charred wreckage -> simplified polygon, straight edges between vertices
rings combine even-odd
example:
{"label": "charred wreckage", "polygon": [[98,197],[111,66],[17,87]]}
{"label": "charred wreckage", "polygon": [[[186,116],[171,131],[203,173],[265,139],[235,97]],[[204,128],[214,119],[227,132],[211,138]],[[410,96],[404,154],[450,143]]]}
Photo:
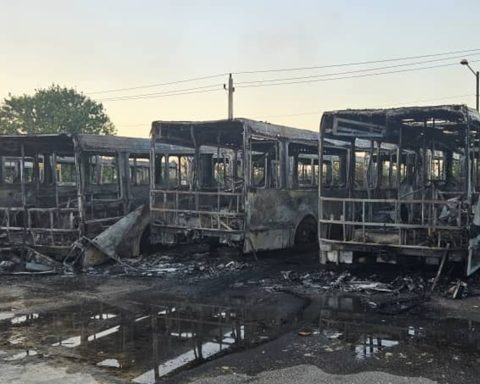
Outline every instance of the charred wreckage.
{"label": "charred wreckage", "polygon": [[320,262],[347,263],[366,258],[393,263],[400,257],[415,257],[429,263],[442,265],[447,260],[462,261],[469,275],[480,267],[480,117],[477,112],[462,105],[365,110],[343,110],[323,113],[319,133],[246,119],[193,122],[154,121],[150,140],[98,135],[0,135],[0,252],[22,249],[60,263],[82,261],[83,265],[97,264],[107,259],[140,255],[142,244],[175,244],[203,239],[239,248],[245,253],[288,248],[298,244],[319,243]]}

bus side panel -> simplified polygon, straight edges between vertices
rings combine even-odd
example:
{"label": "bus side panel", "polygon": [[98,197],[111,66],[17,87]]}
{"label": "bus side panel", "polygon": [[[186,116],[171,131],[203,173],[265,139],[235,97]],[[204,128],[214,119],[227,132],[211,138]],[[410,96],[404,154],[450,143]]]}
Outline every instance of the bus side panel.
{"label": "bus side panel", "polygon": [[247,198],[248,200],[247,219],[247,238],[244,245],[244,252],[247,253],[253,250],[272,250],[293,247],[295,239],[295,232],[302,219],[308,216],[312,216],[316,221],[317,217],[318,195],[316,189],[299,190],[253,189],[248,192]]}

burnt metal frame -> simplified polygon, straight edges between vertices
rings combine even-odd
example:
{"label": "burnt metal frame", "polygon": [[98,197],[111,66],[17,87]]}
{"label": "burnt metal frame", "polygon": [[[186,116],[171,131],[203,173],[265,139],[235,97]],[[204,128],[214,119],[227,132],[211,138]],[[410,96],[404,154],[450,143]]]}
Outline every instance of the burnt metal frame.
{"label": "burnt metal frame", "polygon": [[[150,168],[150,209],[157,220],[152,224],[164,231],[198,231],[211,234],[229,235],[238,240],[245,230],[244,211],[245,182],[241,192],[228,192],[220,190],[220,183],[217,184],[217,191],[201,191],[199,183],[199,163],[200,147],[195,136],[194,123],[190,124],[190,135],[193,146],[193,152],[186,150],[182,154],[193,155],[193,164],[195,177],[192,184],[197,189],[186,191],[175,189],[160,189],[156,184],[155,176],[156,172],[156,157],[159,151],[155,149],[158,141],[163,144],[161,129],[161,124],[157,129],[155,121],[152,125],[152,142]],[[246,161],[245,157],[246,135],[243,134],[242,146],[234,149],[237,157],[239,149],[242,153],[242,159],[240,159],[243,169],[244,180],[250,176],[246,174]],[[187,226],[179,224],[179,215],[197,216],[200,226]],[[202,198],[216,197],[216,207],[209,207],[217,209],[201,210],[199,205]],[[179,209],[180,196],[193,197],[194,201],[194,209]],[[231,198],[235,209],[228,212],[221,210],[221,197]],[[219,150],[222,146],[217,136],[216,148],[209,147],[206,151],[219,157]],[[229,220],[241,220],[243,228],[233,229],[229,224]],[[174,197],[174,207],[168,207],[167,198],[170,194]],[[155,203],[159,197],[164,206],[158,207]],[[168,214],[173,214],[173,223],[169,219]],[[201,224],[210,222],[208,227]],[[166,165],[170,161],[167,156]],[[163,224],[157,223],[159,218]]]}
{"label": "burnt metal frame", "polygon": [[[0,142],[13,143],[20,147],[20,184],[21,206],[10,206],[0,207],[0,211],[5,220],[0,229],[5,232],[10,243],[16,244],[18,240],[12,240],[11,234],[15,232],[22,232],[22,244],[38,248],[46,248],[50,251],[63,253],[71,247],[73,241],[79,239],[84,235],[91,236],[96,234],[105,225],[112,224],[132,209],[131,193],[130,189],[133,185],[129,175],[129,156],[134,155],[149,158],[149,139],[138,139],[91,135],[19,135],[0,137]],[[38,157],[43,151],[51,154],[52,162],[51,168],[52,183],[55,195],[53,205],[49,207],[28,206],[24,171],[25,157],[25,147],[27,143],[35,152],[34,157]],[[98,198],[97,193],[91,190],[87,196],[87,188],[88,182],[85,168],[89,165],[84,162],[92,155],[104,155],[116,157],[115,164],[118,176],[115,185],[117,199]],[[75,196],[72,207],[64,207],[61,201],[61,189],[56,179],[56,157],[59,153],[70,156],[74,159],[76,183],[68,189]],[[118,206],[119,215],[96,218],[94,213],[97,207]],[[33,225],[32,214],[46,215],[49,222]],[[12,214],[21,213],[23,226],[12,226],[11,220]],[[0,151],[2,156],[6,153],[5,157],[15,157],[14,149]],[[38,234],[49,234],[49,240],[35,241]],[[143,186],[147,190],[149,186],[147,184]],[[98,190],[102,193],[101,185]],[[144,194],[148,200],[148,193]],[[68,234],[67,238],[61,237]],[[55,239],[55,235],[61,238]],[[66,222],[70,223],[65,227]]]}
{"label": "burnt metal frame", "polygon": [[[231,143],[223,144],[218,141],[211,141],[205,145],[229,148],[234,148],[242,153],[241,166],[242,166],[243,182],[241,192],[228,192],[217,190],[216,192],[167,190],[157,188],[154,177],[156,160],[151,160],[151,189],[150,208],[157,218],[168,212],[175,214],[174,223],[165,218],[155,225],[162,231],[173,233],[180,231],[187,233],[198,232],[201,236],[208,235],[224,237],[228,240],[251,243],[248,234],[250,230],[247,216],[250,209],[248,199],[249,190],[252,189],[252,165],[251,146],[252,140],[265,141],[273,141],[278,143],[277,154],[277,160],[280,164],[280,171],[278,176],[280,185],[273,189],[286,189],[288,176],[287,174],[288,144],[294,142],[300,145],[312,146],[316,147],[318,143],[318,135],[313,132],[293,128],[278,126],[246,119],[235,119],[231,121],[201,122],[153,122],[151,134],[152,140],[151,159],[155,159],[157,154],[153,146],[157,143],[180,144],[193,146],[195,150],[194,158],[198,159],[200,152],[199,146],[196,141],[194,127],[210,124],[219,128],[224,124],[223,129],[227,130],[229,124],[236,124],[241,126],[241,138],[234,147]],[[197,203],[202,195],[218,196],[222,195],[236,198],[235,210],[231,212],[221,211],[219,203],[214,210],[201,211],[197,209],[181,211],[175,208],[178,206],[178,198],[181,194],[194,196]],[[178,213],[200,216],[203,215],[207,217],[215,216],[216,221],[211,220],[217,227],[194,226],[190,225],[178,225]],[[181,127],[185,130],[190,129],[191,142],[186,144],[187,136],[185,132],[183,142],[179,136],[172,137],[169,131],[162,132],[162,126]],[[163,205],[166,205],[166,196],[169,192],[175,195],[175,207],[173,208],[158,207],[155,203],[157,196],[162,196]],[[242,221],[242,227],[234,230],[226,223],[222,224],[221,219],[230,217]],[[308,189],[304,187],[298,189],[304,191]],[[265,174],[266,179],[271,176]],[[316,193],[316,186],[312,193]],[[269,185],[267,180],[265,185]],[[252,244],[248,245],[253,248]]]}
{"label": "burnt metal frame", "polygon": [[[355,160],[355,132],[339,131],[340,123],[345,122],[365,129],[360,138],[396,144],[396,184],[397,198],[376,198],[352,197],[354,179],[350,181],[348,197],[335,197],[327,196],[321,182],[318,189],[319,199],[319,238],[321,262],[326,263],[328,251],[370,252],[391,250],[406,255],[441,257],[445,252],[447,239],[442,240],[442,232],[448,232],[450,236],[457,236],[460,246],[455,249],[449,249],[450,253],[466,257],[468,245],[464,241],[467,236],[467,228],[470,224],[473,199],[475,193],[472,183],[472,161],[480,156],[478,147],[479,139],[479,116],[464,106],[430,107],[402,108],[390,110],[338,111],[324,114],[320,127],[319,155],[321,160],[325,154],[324,141],[328,138],[344,140],[352,145],[349,158],[351,168]],[[442,113],[452,120],[452,124],[458,131],[465,130],[463,137],[463,149],[465,157],[465,167],[466,181],[463,186],[463,190],[457,192],[457,196],[463,194],[465,198],[455,201],[428,199],[422,193],[422,199],[402,200],[399,191],[402,153],[409,147],[401,143],[405,136],[405,130],[410,128],[401,124],[395,127],[390,126],[392,116],[408,118],[411,114],[413,120],[423,113],[425,120],[424,136],[427,130],[426,121],[427,117],[433,119],[433,129],[429,130],[432,135],[446,135],[452,126],[440,132],[435,131],[435,117],[441,119]],[[376,204],[389,204],[394,207],[394,223],[370,222],[366,220],[367,210]],[[385,244],[367,240],[365,237],[366,227],[382,229],[398,229],[398,244]],[[405,230],[424,230],[428,233],[438,233],[437,242],[433,246],[420,244],[410,245],[406,244]],[[409,206],[420,205],[421,219],[419,224],[400,223],[400,207],[403,203]],[[439,207],[448,206],[458,209],[456,224],[442,225],[437,221]],[[326,206],[336,203],[342,205],[340,218],[325,217]],[[346,238],[349,225],[351,230],[360,227],[363,235],[361,242]],[[341,239],[328,238],[330,225],[338,225],[342,227],[343,235]],[[355,204],[361,204],[361,220],[354,220]],[[377,116],[376,123],[371,124],[372,116]],[[383,125],[377,123],[381,118],[385,119]],[[431,223],[426,220],[425,215],[429,216]],[[455,123],[455,119],[462,120]],[[466,216],[461,214],[467,212]],[[375,128],[372,132],[371,127]]]}

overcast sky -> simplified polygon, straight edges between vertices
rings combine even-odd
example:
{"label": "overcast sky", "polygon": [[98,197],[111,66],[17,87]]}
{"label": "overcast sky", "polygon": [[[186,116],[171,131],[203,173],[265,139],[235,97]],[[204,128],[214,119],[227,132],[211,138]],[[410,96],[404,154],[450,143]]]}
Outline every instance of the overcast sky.
{"label": "overcast sky", "polygon": [[[480,2],[473,0],[332,1],[190,0],[161,1],[134,0],[73,0],[13,1],[2,0],[0,18],[0,97],[29,93],[53,83],[73,87],[97,100],[118,96],[165,92],[172,90],[217,85],[219,90],[205,93],[124,101],[103,101],[107,111],[121,135],[146,137],[152,120],[200,120],[225,118],[227,111],[227,95],[222,89],[226,76],[201,81],[112,93],[93,93],[112,89],[133,87],[231,72],[337,64],[480,48]],[[379,76],[254,88],[236,87],[234,115],[316,130],[323,110],[413,104],[466,103],[474,107],[474,75],[459,65]],[[235,83],[272,78],[296,77],[356,70],[366,67],[341,67],[297,72],[234,75]],[[471,61],[480,60],[480,50],[465,56]],[[458,62],[459,58],[453,58],[433,65]],[[480,61],[471,65],[480,69]],[[376,65],[393,65],[399,62]]]}

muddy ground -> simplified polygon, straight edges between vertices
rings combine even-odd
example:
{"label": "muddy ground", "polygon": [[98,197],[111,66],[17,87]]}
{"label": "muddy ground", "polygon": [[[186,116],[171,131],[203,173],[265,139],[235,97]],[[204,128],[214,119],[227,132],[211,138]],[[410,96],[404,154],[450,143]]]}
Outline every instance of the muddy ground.
{"label": "muddy ground", "polygon": [[166,251],[140,260],[126,260],[123,265],[116,264],[90,270],[82,274],[0,276],[0,375],[2,383],[151,383],[155,382],[188,383],[276,383],[373,383],[477,383],[480,376],[480,300],[479,277],[470,279],[459,300],[451,299],[457,277],[454,270],[446,269],[448,277],[441,280],[435,293],[430,296],[430,287],[436,270],[389,266],[328,269],[319,266],[315,252],[293,251],[262,255],[259,260],[247,259],[229,250],[211,253],[204,249]]}

